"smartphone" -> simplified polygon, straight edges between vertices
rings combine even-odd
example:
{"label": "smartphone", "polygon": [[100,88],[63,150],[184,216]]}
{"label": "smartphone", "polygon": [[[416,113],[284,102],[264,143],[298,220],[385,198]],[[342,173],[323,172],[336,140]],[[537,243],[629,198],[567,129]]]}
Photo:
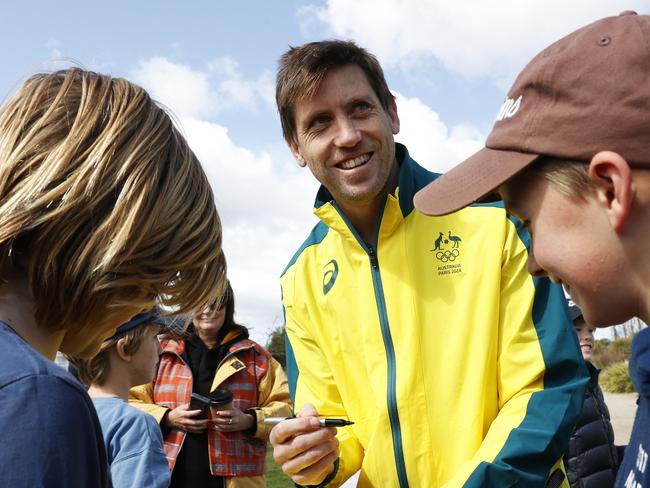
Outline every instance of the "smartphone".
{"label": "smartphone", "polygon": [[210,398],[197,393],[192,392],[190,401],[189,410],[200,410],[203,412],[194,418],[196,419],[204,419],[208,417],[208,410],[210,403]]}

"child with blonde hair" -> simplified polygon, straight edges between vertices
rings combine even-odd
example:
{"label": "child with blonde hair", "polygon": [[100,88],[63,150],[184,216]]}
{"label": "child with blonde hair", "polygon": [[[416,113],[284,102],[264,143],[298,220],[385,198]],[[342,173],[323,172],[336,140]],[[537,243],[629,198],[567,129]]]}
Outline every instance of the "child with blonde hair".
{"label": "child with blonde hair", "polygon": [[84,388],[70,375],[52,362],[57,350],[72,356],[89,357],[96,353],[104,339],[115,334],[115,326],[159,302],[185,313],[215,301],[225,290],[225,262],[221,247],[221,227],[210,185],[200,164],[169,116],[142,88],[122,79],[74,68],[31,76],[0,109],[0,356],[4,362],[0,372],[0,427],[4,447],[0,462],[0,487],[65,486],[69,488],[107,487],[110,483],[105,449],[97,414]]}

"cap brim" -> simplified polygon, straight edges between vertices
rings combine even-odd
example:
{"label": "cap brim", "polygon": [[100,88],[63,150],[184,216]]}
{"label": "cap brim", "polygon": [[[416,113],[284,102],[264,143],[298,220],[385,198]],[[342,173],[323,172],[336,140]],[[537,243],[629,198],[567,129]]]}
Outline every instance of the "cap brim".
{"label": "cap brim", "polygon": [[513,151],[496,150],[485,147],[417,192],[414,198],[414,206],[424,214],[437,216],[449,214],[477,201],[482,197],[490,193],[515,174],[536,160],[540,155]]}

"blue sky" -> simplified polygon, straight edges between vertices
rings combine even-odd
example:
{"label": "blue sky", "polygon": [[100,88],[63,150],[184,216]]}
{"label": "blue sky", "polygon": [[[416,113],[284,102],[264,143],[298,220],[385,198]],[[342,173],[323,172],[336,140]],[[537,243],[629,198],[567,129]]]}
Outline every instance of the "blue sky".
{"label": "blue sky", "polygon": [[74,64],[138,81],[173,112],[211,180],[224,226],[224,245],[237,301],[237,318],[252,329],[252,337],[264,343],[268,330],[283,323],[277,277],[316,221],[310,210],[317,187],[307,170],[299,168],[284,145],[273,100],[276,61],[289,46],[326,38],[354,39],[379,57],[389,85],[397,96],[402,129],[396,140],[406,143],[413,157],[430,170],[445,171],[481,147],[507,90],[519,70],[539,49],[585,23],[629,9],[650,13],[650,0],[615,1],[587,0],[533,2],[529,0],[476,1],[412,0],[248,1],[114,1],[101,3],[74,1],[44,2],[26,1],[0,5],[0,42],[4,65],[0,73],[0,99],[9,96],[29,73]]}

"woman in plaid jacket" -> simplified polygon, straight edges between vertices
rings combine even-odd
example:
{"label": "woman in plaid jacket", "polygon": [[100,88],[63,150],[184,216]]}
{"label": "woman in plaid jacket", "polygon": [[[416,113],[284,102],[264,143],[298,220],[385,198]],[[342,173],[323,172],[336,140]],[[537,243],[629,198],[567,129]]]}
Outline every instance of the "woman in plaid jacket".
{"label": "woman in plaid jacket", "polygon": [[[172,472],[172,487],[211,487],[236,488],[265,486],[265,465],[266,443],[271,428],[263,423],[265,416],[291,416],[291,406],[286,375],[277,361],[261,346],[248,338],[248,329],[234,322],[234,295],[229,284],[225,303],[220,307],[207,307],[193,316],[193,321],[184,338],[168,336],[161,339],[162,353],[154,382],[131,389],[129,403],[152,414],[159,422],[163,431],[165,452]],[[209,414],[209,419],[201,419],[201,410],[188,410],[192,391],[208,397],[215,389],[229,389],[233,395],[232,407]]]}

